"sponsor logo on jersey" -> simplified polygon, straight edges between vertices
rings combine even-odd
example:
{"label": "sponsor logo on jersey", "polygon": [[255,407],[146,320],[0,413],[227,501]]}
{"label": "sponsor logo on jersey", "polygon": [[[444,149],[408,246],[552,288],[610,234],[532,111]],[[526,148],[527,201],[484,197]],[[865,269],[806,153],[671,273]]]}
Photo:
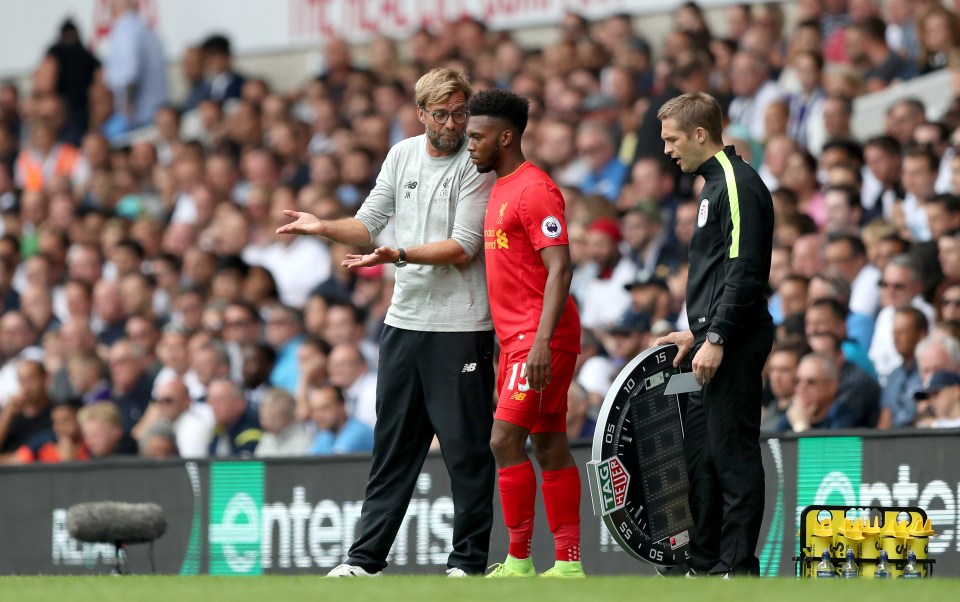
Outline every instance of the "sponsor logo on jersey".
{"label": "sponsor logo on jersey", "polygon": [[507,235],[501,228],[496,231],[496,242],[497,248],[502,249],[509,249],[509,243]]}
{"label": "sponsor logo on jersey", "polygon": [[547,238],[554,239],[558,238],[562,232],[562,227],[558,218],[554,216],[546,216],[541,223],[541,228],[542,232]]}
{"label": "sponsor logo on jersey", "polygon": [[702,228],[707,222],[708,218],[709,206],[709,200],[704,198],[701,201],[698,214],[698,218],[697,222],[698,226]]}

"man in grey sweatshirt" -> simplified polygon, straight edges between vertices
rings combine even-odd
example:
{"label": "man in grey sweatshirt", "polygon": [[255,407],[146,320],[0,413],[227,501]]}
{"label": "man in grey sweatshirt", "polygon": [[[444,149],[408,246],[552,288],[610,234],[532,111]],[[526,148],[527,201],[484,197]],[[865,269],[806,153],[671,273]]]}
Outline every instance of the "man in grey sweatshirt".
{"label": "man in grey sweatshirt", "polygon": [[375,186],[354,217],[325,222],[308,213],[285,211],[295,221],[276,230],[278,234],[316,235],[356,246],[368,246],[393,218],[397,248],[383,246],[366,255],[348,255],[343,264],[352,268],[393,262],[396,266],[396,285],[381,341],[377,388],[377,417],[372,464],[357,537],[346,562],[331,570],[329,576],[368,576],[380,574],[403,519],[426,454],[434,435],[438,437],[450,478],[454,504],[453,549],[448,559],[448,576],[482,574],[486,566],[492,520],[494,464],[489,445],[493,414],[493,331],[486,290],[482,227],[489,193],[495,180],[490,174],[479,174],[470,161],[464,134],[472,88],[464,75],[449,69],[434,69],[419,80],[414,88],[418,114],[426,134],[401,141],[389,151]]}

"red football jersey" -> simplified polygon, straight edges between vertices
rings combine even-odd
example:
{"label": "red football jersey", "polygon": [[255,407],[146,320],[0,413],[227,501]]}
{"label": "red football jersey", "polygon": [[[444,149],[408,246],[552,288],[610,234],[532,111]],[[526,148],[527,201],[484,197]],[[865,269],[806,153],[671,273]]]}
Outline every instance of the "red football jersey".
{"label": "red football jersey", "polygon": [[[492,318],[502,350],[507,353],[532,346],[542,313],[544,292],[548,273],[539,252],[544,247],[568,244],[564,213],[565,202],[557,186],[547,174],[528,162],[509,175],[498,179],[491,192],[484,223],[484,233],[487,282]],[[551,341],[550,348],[580,353],[580,319],[572,298],[568,296],[562,315]]]}

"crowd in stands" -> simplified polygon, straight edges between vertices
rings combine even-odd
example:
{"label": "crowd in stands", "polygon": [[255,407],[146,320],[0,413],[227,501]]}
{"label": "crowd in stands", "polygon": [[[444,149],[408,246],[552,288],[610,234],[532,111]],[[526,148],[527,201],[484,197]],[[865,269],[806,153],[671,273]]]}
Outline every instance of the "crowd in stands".
{"label": "crowd in stands", "polygon": [[[418,31],[402,44],[381,36],[370,42],[362,65],[346,40],[332,36],[323,43],[324,69],[295,89],[277,89],[268,75],[238,72],[227,36],[215,34],[183,52],[180,64],[186,97],[169,97],[162,43],[122,1],[105,57],[92,55],[74,24],[66,22],[25,89],[4,82],[0,90],[0,461],[7,463],[70,461],[136,453],[148,457],[264,456],[347,453],[372,449],[378,342],[393,286],[393,265],[346,270],[340,260],[357,249],[319,239],[275,235],[287,208],[329,219],[352,215],[370,190],[391,145],[424,132],[412,99],[412,84],[430,67],[451,66],[468,73],[475,89],[509,87],[532,101],[523,153],[562,185],[575,272],[571,291],[583,316],[582,350],[569,399],[568,434],[572,440],[591,436],[597,411],[617,372],[662,333],[685,328],[686,246],[699,220],[699,178],[682,173],[664,157],[656,111],[664,101],[686,91],[709,91],[720,100],[728,120],[723,139],[758,170],[774,195],[776,227],[769,293],[778,336],[766,370],[765,431],[796,433],[820,428],[960,426],[960,153],[960,102],[931,117],[921,99],[903,96],[888,106],[883,133],[860,141],[850,132],[854,98],[940,69],[960,70],[960,19],[934,0],[799,0],[785,12],[780,4],[730,6],[713,30],[695,2],[678,7],[660,48],[646,41],[644,19],[619,14],[594,22],[566,13],[551,44],[524,48],[506,31],[489,31],[480,20],[465,19]],[[389,230],[376,243],[391,244]]]}

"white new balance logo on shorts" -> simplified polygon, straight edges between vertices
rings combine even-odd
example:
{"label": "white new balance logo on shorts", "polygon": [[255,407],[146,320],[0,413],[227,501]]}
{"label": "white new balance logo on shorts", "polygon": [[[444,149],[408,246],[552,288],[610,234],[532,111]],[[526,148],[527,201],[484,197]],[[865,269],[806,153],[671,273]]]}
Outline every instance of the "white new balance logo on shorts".
{"label": "white new balance logo on shorts", "polygon": [[473,372],[476,370],[477,364],[475,363],[467,363],[469,364],[465,364],[462,370],[462,373]]}

